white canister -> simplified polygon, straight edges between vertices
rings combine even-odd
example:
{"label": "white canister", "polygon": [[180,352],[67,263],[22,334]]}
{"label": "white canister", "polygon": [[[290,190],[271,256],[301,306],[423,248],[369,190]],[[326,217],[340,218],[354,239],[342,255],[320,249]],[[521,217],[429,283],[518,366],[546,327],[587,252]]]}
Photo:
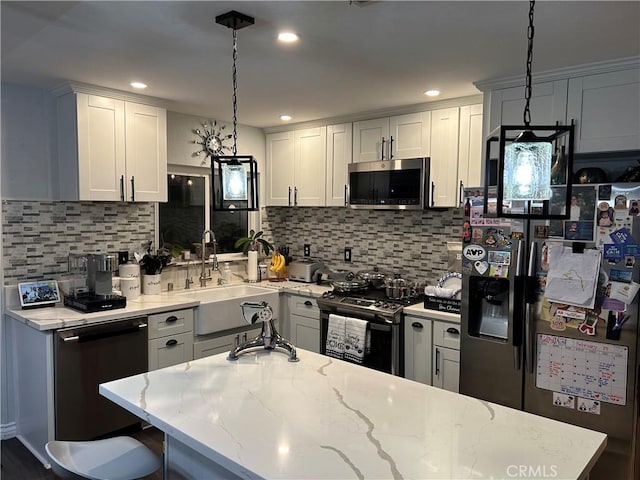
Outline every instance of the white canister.
{"label": "white canister", "polygon": [[247,265],[248,281],[251,282],[258,282],[258,251],[248,251],[248,261]]}
{"label": "white canister", "polygon": [[121,278],[118,276],[113,276],[112,279],[112,290],[116,291],[120,291],[121,290],[120,286],[120,282]]}
{"label": "white canister", "polygon": [[140,278],[120,278],[120,285],[122,293],[128,300],[134,300],[138,298],[140,294]]}
{"label": "white canister", "polygon": [[142,293],[146,295],[156,295],[161,293],[161,274],[156,274],[154,275],[142,275]]}
{"label": "white canister", "polygon": [[139,278],[140,274],[140,268],[139,264],[133,263],[128,263],[119,265],[119,276],[122,278]]}

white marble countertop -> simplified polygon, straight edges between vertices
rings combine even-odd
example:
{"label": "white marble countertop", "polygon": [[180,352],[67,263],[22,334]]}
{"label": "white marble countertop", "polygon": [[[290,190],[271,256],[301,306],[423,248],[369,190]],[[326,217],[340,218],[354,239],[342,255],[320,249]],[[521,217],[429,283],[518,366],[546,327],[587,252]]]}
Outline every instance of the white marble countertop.
{"label": "white marble countertop", "polygon": [[9,309],[5,312],[9,317],[22,322],[35,329],[43,331],[69,327],[87,325],[116,320],[186,308],[191,308],[199,305],[199,301],[183,296],[177,296],[169,294],[161,294],[159,295],[142,295],[136,300],[127,300],[126,308],[121,308],[92,313],[84,313],[65,307],[61,304],[58,306],[24,310],[20,309]]}
{"label": "white marble countertop", "polygon": [[[5,313],[15,320],[20,321],[38,330],[45,331],[69,327],[85,325],[158,313],[179,309],[196,307],[200,304],[200,300],[189,298],[188,293],[200,290],[195,288],[191,290],[178,290],[157,295],[141,295],[135,300],[128,299],[126,308],[122,308],[92,313],[84,313],[65,307],[61,303],[54,307],[49,307],[25,310],[18,308],[8,308]],[[317,297],[332,287],[291,281],[277,282],[270,282],[265,281],[251,285],[292,293]],[[211,286],[206,289],[222,288],[226,286]]]}
{"label": "white marble countertop", "polygon": [[402,308],[404,313],[408,315],[413,315],[434,320],[445,321],[455,323],[460,323],[460,314],[457,314],[429,309],[425,309],[423,302],[418,304]]}
{"label": "white marble countertop", "polygon": [[513,478],[522,464],[565,480],[581,478],[588,472],[606,445],[606,435],[425,385],[299,349],[300,362],[289,363],[285,354],[275,351],[244,354],[237,362],[228,361],[225,353],[100,385],[100,393],[215,462],[244,478],[319,479],[466,479]]}

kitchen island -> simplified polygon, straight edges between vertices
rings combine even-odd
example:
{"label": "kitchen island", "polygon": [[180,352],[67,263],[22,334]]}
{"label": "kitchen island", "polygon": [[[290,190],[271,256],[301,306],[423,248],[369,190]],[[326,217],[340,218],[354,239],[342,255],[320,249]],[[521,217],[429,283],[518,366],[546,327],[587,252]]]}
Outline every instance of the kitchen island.
{"label": "kitchen island", "polygon": [[102,384],[100,393],[161,430],[166,434],[165,468],[168,478],[221,478],[348,479],[550,478],[585,479],[606,444],[606,435],[464,396],[299,349],[297,363],[288,362],[285,353],[264,350],[243,355],[233,363],[222,354]]}

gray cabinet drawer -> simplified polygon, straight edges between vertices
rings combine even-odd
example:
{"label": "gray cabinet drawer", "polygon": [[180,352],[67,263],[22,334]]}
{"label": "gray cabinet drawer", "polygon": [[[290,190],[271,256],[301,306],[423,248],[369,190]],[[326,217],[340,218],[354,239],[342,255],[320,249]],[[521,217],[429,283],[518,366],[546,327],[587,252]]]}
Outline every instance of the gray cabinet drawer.
{"label": "gray cabinet drawer", "polygon": [[295,295],[291,295],[289,299],[289,314],[298,315],[311,318],[316,318],[319,322],[320,315],[320,311],[314,298],[310,297]]}
{"label": "gray cabinet drawer", "polygon": [[154,339],[149,342],[149,370],[154,370],[190,361],[193,359],[193,335],[191,331],[188,332]]}
{"label": "gray cabinet drawer", "polygon": [[460,325],[451,323],[433,321],[433,345],[440,346],[458,350],[460,349]]}
{"label": "gray cabinet drawer", "polygon": [[193,309],[186,309],[182,310],[174,311],[150,315],[148,318],[149,331],[148,332],[149,339],[153,339],[193,331],[194,317],[194,313]]}

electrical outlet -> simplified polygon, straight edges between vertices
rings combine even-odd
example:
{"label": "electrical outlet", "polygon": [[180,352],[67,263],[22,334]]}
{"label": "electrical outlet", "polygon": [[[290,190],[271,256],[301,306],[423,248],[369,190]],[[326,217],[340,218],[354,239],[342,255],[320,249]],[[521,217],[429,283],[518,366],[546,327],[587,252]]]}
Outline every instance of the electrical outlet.
{"label": "electrical outlet", "polygon": [[351,262],[352,260],[352,252],[350,247],[345,247],[344,252],[344,261],[347,262]]}
{"label": "electrical outlet", "polygon": [[304,254],[304,257],[309,257],[310,255],[310,244],[304,244],[303,250]]}

